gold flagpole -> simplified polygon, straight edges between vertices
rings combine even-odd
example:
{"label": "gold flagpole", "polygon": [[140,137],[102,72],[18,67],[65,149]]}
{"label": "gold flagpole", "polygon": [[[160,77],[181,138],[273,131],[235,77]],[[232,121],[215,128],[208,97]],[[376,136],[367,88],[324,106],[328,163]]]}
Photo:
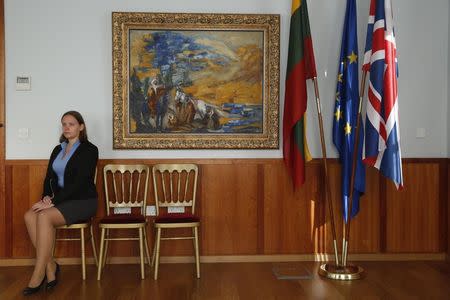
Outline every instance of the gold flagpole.
{"label": "gold flagpole", "polygon": [[326,146],[324,137],[323,122],[318,85],[317,81],[317,77],[313,78],[317,109],[318,115],[320,136],[322,153],[322,158],[324,170],[325,182],[325,187],[326,191],[325,200],[328,204],[329,213],[331,220],[331,227],[333,242],[335,258],[335,264],[339,266],[339,260],[338,251],[336,230],[334,218],[334,213],[331,195],[328,172],[327,161],[327,157]]}
{"label": "gold flagpole", "polygon": [[360,93],[356,126],[355,131],[356,136],[353,150],[352,165],[352,170],[350,184],[349,198],[350,198],[348,215],[348,222],[344,218],[343,231],[342,258],[341,260],[342,264],[334,266],[328,264],[324,264],[319,267],[319,275],[332,279],[339,280],[353,280],[362,278],[364,271],[363,267],[347,264],[348,250],[352,208],[353,202],[353,193],[356,169],[358,154],[359,134],[361,119],[362,103],[367,72],[363,73]]}
{"label": "gold flagpole", "polygon": [[[345,238],[346,234],[345,235],[346,231],[346,224],[345,220],[343,220],[342,227],[342,249],[341,256],[342,254],[342,257],[345,252],[345,240],[346,242]],[[342,265],[344,265],[344,263],[342,260]]]}
{"label": "gold flagpole", "polygon": [[355,141],[353,150],[352,169],[350,184],[349,197],[349,210],[347,214],[348,216],[348,222],[346,223],[345,238],[345,250],[342,256],[343,266],[346,266],[348,254],[348,249],[349,239],[351,220],[351,215],[353,203],[353,196],[355,179],[356,169],[358,157],[359,131],[360,131],[361,119],[362,102],[364,94],[365,83],[367,72],[363,72],[362,77],[362,81],[360,89],[360,94],[356,126],[355,131]]}

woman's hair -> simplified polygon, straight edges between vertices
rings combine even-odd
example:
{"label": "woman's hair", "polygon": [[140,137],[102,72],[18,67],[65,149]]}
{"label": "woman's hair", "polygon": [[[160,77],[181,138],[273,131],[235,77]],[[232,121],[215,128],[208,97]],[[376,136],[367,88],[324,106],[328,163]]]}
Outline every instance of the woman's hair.
{"label": "woman's hair", "polygon": [[[84,125],[84,129],[80,132],[79,137],[80,142],[84,142],[88,141],[88,138],[86,125],[82,116],[79,112],[75,111],[68,111],[62,115],[61,120],[66,116],[69,115],[75,118],[80,125]],[[62,142],[66,142],[68,141],[66,137],[65,138],[64,134],[65,133],[61,134],[59,141]]]}

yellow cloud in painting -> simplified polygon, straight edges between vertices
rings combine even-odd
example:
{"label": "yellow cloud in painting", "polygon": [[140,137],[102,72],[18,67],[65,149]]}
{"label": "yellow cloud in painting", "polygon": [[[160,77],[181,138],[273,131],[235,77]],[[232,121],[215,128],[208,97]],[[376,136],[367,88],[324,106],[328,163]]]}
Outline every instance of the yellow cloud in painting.
{"label": "yellow cloud in painting", "polygon": [[254,45],[241,46],[236,52],[237,59],[224,66],[211,63],[208,67],[192,76],[196,78],[192,86],[184,88],[186,92],[191,94],[195,97],[215,104],[228,103],[234,103],[261,104],[262,98],[262,50]]}

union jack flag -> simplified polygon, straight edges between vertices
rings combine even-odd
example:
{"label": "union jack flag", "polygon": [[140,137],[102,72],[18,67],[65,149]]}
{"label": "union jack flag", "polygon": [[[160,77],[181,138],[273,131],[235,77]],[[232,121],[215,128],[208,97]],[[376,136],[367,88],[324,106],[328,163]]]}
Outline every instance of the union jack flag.
{"label": "union jack flag", "polygon": [[364,162],[380,170],[382,174],[392,180],[398,188],[403,188],[403,181],[401,159],[400,137],[398,113],[398,96],[397,83],[398,71],[396,45],[394,34],[393,19],[391,0],[371,0],[366,43],[363,71],[370,72],[366,121],[365,150],[365,157]]}

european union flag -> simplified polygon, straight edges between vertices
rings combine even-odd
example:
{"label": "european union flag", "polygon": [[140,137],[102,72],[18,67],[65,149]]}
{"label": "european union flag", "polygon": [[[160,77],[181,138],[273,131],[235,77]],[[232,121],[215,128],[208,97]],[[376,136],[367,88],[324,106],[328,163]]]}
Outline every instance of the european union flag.
{"label": "european union flag", "polygon": [[[342,165],[342,196],[344,220],[348,220],[350,185],[355,137],[359,100],[358,63],[357,29],[356,8],[356,4],[355,0],[347,0],[345,19],[342,40],[338,72],[333,127],[333,141],[339,153],[340,161]],[[352,209],[351,216],[353,217],[359,212],[359,199],[365,190],[365,168],[362,163],[363,127],[361,122],[359,134],[358,156],[355,176]]]}

